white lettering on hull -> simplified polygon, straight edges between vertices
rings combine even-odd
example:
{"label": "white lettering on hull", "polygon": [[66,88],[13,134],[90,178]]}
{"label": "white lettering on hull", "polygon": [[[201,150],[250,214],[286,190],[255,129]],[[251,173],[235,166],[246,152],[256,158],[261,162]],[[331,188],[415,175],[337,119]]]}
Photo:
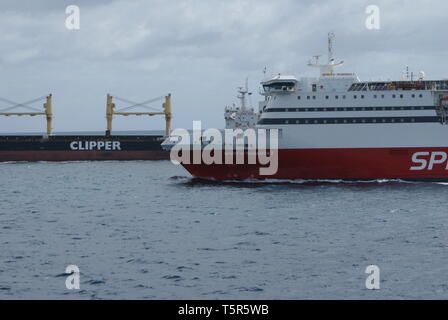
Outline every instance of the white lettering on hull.
{"label": "white lettering on hull", "polygon": [[70,148],[71,150],[82,151],[87,151],[100,150],[111,151],[122,150],[121,147],[121,143],[118,141],[72,141],[70,144]]}
{"label": "white lettering on hull", "polygon": [[435,168],[440,168],[441,164],[445,168],[443,169],[448,170],[448,156],[446,152],[437,151],[433,152],[417,152],[412,155],[412,162],[417,165],[411,167],[410,170],[414,171],[427,170],[432,170]]}

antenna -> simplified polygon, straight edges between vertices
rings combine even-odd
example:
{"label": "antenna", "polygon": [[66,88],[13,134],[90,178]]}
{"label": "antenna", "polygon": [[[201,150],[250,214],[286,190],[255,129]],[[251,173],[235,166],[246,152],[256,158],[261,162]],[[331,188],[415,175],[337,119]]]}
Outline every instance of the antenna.
{"label": "antenna", "polygon": [[331,63],[333,59],[332,44],[334,37],[335,39],[335,34],[333,32],[329,32],[328,35],[328,61],[329,65]]}

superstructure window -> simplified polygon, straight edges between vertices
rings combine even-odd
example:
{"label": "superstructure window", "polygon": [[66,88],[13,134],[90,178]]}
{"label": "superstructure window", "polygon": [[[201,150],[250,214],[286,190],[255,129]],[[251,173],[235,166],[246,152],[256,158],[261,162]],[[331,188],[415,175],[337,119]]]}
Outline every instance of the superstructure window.
{"label": "superstructure window", "polygon": [[314,101],[316,98],[316,96],[311,97],[313,98]]}
{"label": "superstructure window", "polygon": [[364,95],[361,95],[361,99],[364,99]]}
{"label": "superstructure window", "polygon": [[341,97],[344,99],[346,99],[346,96],[344,95]]}
{"label": "superstructure window", "polygon": [[355,99],[358,97],[355,95],[352,97]]}
{"label": "superstructure window", "polygon": [[384,98],[384,94],[383,95],[382,93],[381,98]]}
{"label": "superstructure window", "polygon": [[310,96],[307,96],[307,100],[310,100]]}
{"label": "superstructure window", "polygon": [[338,99],[338,96],[336,94],[335,99]]}
{"label": "superstructure window", "polygon": [[299,101],[301,98],[300,94],[297,98]]}
{"label": "superstructure window", "polygon": [[376,99],[377,97],[377,95],[373,95],[373,98]]}
{"label": "superstructure window", "polygon": [[411,97],[414,98],[415,98],[415,94],[412,94]]}
{"label": "superstructure window", "polygon": [[329,99],[329,98],[328,94],[326,97],[325,95],[325,99]]}
{"label": "superstructure window", "polygon": [[419,97],[422,98],[424,96],[421,94],[419,94]]}
{"label": "superstructure window", "polygon": [[403,98],[403,94],[400,94],[400,98]]}
{"label": "superstructure window", "polygon": [[267,108],[263,110],[266,112],[319,112],[340,111],[395,111],[400,110],[398,111],[411,110],[436,110],[435,106],[378,106],[372,107],[318,107],[296,108]]}
{"label": "superstructure window", "polygon": [[393,93],[392,98],[395,98],[397,96],[394,94]]}

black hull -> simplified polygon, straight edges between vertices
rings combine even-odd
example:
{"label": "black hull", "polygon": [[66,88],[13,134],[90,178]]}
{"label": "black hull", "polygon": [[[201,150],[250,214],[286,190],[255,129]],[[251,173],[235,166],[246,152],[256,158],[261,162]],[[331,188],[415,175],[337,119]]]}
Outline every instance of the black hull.
{"label": "black hull", "polygon": [[137,136],[133,135],[127,136],[54,136],[47,137],[39,136],[18,136],[0,136],[0,162],[11,161],[89,161],[112,160],[165,160],[169,159],[169,152],[162,149],[161,144],[164,138],[162,135],[153,135]]}

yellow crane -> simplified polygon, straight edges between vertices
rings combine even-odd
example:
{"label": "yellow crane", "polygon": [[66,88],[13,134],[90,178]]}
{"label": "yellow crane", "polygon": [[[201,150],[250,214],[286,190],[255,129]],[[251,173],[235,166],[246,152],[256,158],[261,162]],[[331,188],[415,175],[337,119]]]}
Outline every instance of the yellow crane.
{"label": "yellow crane", "polygon": [[[14,105],[10,107],[0,110],[0,116],[32,116],[45,115],[47,122],[47,135],[52,135],[52,121],[53,117],[52,108],[52,94],[49,95],[26,102],[22,103],[16,103],[12,101],[2,98],[0,100]],[[43,103],[44,111],[39,111],[39,109],[30,106],[27,104],[41,100],[41,99],[45,98],[47,102]],[[2,111],[12,110],[19,107],[23,107],[35,111],[33,112],[4,112]]]}
{"label": "yellow crane", "polygon": [[[116,110],[112,95],[107,94],[106,110],[107,128],[106,135],[110,135],[112,132],[112,121],[114,115],[129,116],[133,115],[137,116],[148,115],[146,116],[164,115],[166,124],[165,129],[165,135],[169,136],[171,129],[172,110],[171,101],[171,94],[167,94],[166,96],[153,99],[139,103],[136,103],[132,101],[114,96],[115,99],[120,100],[127,103],[131,103],[134,105]],[[141,107],[153,109],[146,104],[153,102],[163,99],[164,97],[165,101],[162,105],[162,111],[144,112],[127,112],[124,110],[129,110],[134,108]]]}

